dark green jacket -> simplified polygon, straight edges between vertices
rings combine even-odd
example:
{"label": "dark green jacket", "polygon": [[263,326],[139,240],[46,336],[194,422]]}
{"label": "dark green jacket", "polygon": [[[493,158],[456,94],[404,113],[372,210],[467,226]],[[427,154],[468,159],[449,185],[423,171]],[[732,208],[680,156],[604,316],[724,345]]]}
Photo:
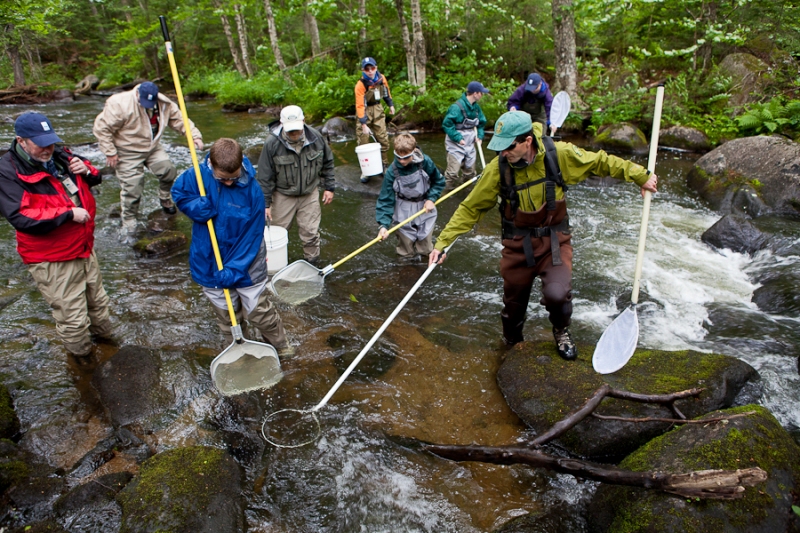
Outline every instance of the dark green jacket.
{"label": "dark green jacket", "polygon": [[439,199],[446,185],[446,181],[444,177],[430,158],[417,148],[414,153],[414,158],[408,166],[392,163],[385,172],[381,191],[376,204],[376,220],[380,226],[389,229],[391,226],[397,198],[394,189],[394,183],[396,176],[396,172],[402,175],[408,175],[421,167],[428,175],[430,179],[430,186],[424,199],[435,202]]}
{"label": "dark green jacket", "polygon": [[[458,104],[454,103],[449,108],[442,125],[444,131],[452,141],[457,143],[462,140],[462,134],[456,129],[456,125],[462,123],[464,119],[464,115]],[[478,118],[480,122],[477,128],[477,137],[482,140],[484,137],[484,128],[487,121],[482,109],[478,103],[472,104],[468,101],[466,94],[461,95],[460,100],[466,112],[467,118]]]}
{"label": "dark green jacket", "polygon": [[305,141],[299,156],[281,136],[282,126],[274,130],[267,137],[259,159],[257,179],[263,191],[266,207],[272,207],[272,194],[274,190],[288,196],[302,196],[313,193],[318,188],[333,192],[335,187],[334,178],[334,159],[331,149],[317,130],[305,124]]}

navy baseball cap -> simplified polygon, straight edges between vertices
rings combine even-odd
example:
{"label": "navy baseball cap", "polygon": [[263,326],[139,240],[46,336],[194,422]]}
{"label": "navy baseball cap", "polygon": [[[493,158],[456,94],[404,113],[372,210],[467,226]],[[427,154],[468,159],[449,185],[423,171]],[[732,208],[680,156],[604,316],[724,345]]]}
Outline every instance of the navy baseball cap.
{"label": "navy baseball cap", "polygon": [[17,136],[24,138],[31,139],[38,147],[46,147],[54,144],[63,142],[54,131],[51,122],[43,114],[32,112],[28,112],[19,116],[15,122],[15,132]]}
{"label": "navy baseball cap", "polygon": [[377,63],[375,59],[371,57],[366,57],[362,60],[361,65],[361,69],[363,70],[366,66],[371,65],[376,67],[377,69]]}
{"label": "navy baseball cap", "polygon": [[467,86],[466,90],[467,94],[476,93],[480,92],[481,93],[487,93],[491,92],[478,81],[471,81]]}
{"label": "navy baseball cap", "polygon": [[526,83],[526,91],[535,91],[539,86],[542,81],[542,77],[537,73],[533,73],[528,76]]}
{"label": "navy baseball cap", "polygon": [[139,102],[144,108],[151,109],[157,105],[159,89],[153,82],[146,81],[139,86]]}

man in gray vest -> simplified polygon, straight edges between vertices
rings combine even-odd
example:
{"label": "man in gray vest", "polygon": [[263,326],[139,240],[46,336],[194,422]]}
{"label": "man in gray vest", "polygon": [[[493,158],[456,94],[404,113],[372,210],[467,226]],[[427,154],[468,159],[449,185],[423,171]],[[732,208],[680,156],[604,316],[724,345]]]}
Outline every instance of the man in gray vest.
{"label": "man in gray vest", "polygon": [[334,196],[334,161],[331,149],[317,130],[305,124],[303,110],[292,104],[281,111],[280,124],[268,134],[259,159],[257,178],[264,194],[266,209],[266,218],[276,225],[287,229],[291,229],[292,221],[296,215],[305,260],[315,265],[319,262],[321,209],[318,189],[323,189],[322,204],[330,204]]}
{"label": "man in gray vest", "polygon": [[443,122],[443,129],[447,135],[445,139],[445,146],[447,153],[447,168],[445,172],[446,185],[449,190],[459,184],[458,178],[459,170],[463,169],[461,182],[471,180],[475,175],[476,151],[475,145],[481,143],[484,136],[484,127],[486,123],[486,119],[478,103],[485,93],[490,93],[479,81],[472,81],[468,85],[465,93],[453,104],[449,108]]}

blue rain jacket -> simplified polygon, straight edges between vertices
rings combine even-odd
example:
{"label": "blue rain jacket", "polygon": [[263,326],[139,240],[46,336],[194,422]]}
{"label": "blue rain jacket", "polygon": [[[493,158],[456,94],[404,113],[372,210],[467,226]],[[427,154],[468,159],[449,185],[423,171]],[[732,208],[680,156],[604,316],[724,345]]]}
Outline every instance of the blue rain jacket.
{"label": "blue rain jacket", "polygon": [[[194,222],[192,232],[189,260],[192,279],[202,286],[212,288],[242,288],[252,286],[265,280],[267,276],[266,247],[264,240],[265,214],[265,204],[262,190],[255,178],[255,170],[248,159],[244,156],[242,177],[229,187],[214,179],[207,155],[200,168],[207,197],[200,197],[194,170],[191,166],[179,176],[172,187],[172,196],[178,208]],[[224,268],[221,272],[217,268],[207,224],[208,219],[212,219]]]}

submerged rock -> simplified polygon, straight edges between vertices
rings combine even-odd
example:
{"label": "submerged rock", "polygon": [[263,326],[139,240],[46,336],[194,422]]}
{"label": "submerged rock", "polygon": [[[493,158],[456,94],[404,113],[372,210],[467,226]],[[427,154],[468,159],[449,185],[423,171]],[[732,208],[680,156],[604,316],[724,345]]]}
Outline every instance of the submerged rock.
{"label": "submerged rock", "polygon": [[598,148],[615,152],[640,154],[648,152],[648,142],[643,132],[630,123],[623,122],[616,124],[610,125],[598,133],[592,140],[592,144]]}
{"label": "submerged rock", "polygon": [[167,230],[153,236],[149,235],[138,240],[132,247],[143,256],[148,258],[163,257],[181,249],[188,244],[188,239],[183,233],[175,231]]}
{"label": "submerged rock", "polygon": [[800,315],[800,292],[797,287],[800,287],[800,275],[789,273],[782,276],[776,277],[767,281],[753,293],[752,300],[761,310],[769,313],[782,315],[793,318]]}
{"label": "submerged rock", "polygon": [[759,466],[768,473],[768,479],[759,485],[746,488],[742,500],[692,500],[658,491],[601,484],[589,508],[591,533],[621,532],[678,533],[694,531],[736,533],[800,532],[800,517],[791,510],[793,495],[800,491],[800,448],[767,410],[754,404],[741,407],[710,413],[699,419],[706,419],[752,411],[756,414],[714,423],[684,425],[652,441],[624,459],[619,467],[635,471],[656,471],[678,473],[710,469],[734,470]]}
{"label": "submerged rock", "polygon": [[10,439],[18,437],[20,429],[20,422],[14,409],[11,397],[8,390],[4,385],[0,385],[0,439]]}
{"label": "submerged rock", "polygon": [[698,160],[687,177],[688,186],[694,190],[714,208],[722,213],[742,212],[754,217],[770,214],[800,215],[800,144],[780,137],[755,136],[729,141]]}
{"label": "submerged rock", "polygon": [[[579,346],[579,360],[568,362],[557,357],[553,343],[527,343],[519,345],[509,352],[497,375],[498,384],[510,407],[526,424],[540,434],[577,409],[605,382],[612,387],[642,394],[666,394],[694,388],[705,388],[700,397],[676,401],[676,406],[689,418],[699,416],[712,410],[731,406],[736,396],[745,384],[759,375],[748,363],[728,356],[687,351],[673,352],[650,350],[637,350],[627,365],[613,374],[601,375],[595,372],[590,361],[594,346]],[[632,423],[588,417],[555,441],[573,454],[606,462],[619,460],[653,438],[666,432],[672,425],[667,422]],[[675,418],[674,414],[665,406],[605,398],[596,413],[606,415],[641,418],[648,417]]]}
{"label": "submerged rock", "polygon": [[92,379],[92,384],[99,394],[101,402],[106,409],[114,426],[123,426],[134,423],[158,413],[172,405],[174,401],[174,393],[162,384],[160,376],[161,360],[156,351],[140,346],[123,346],[116,354],[97,368]]}
{"label": "submerged rock", "polygon": [[158,531],[169,531],[173,533],[237,533],[245,530],[244,499],[242,492],[242,474],[238,465],[228,453],[220,449],[200,446],[170,450],[155,456],[143,463],[140,474],[116,496],[123,509],[120,533],[154,533]]}

